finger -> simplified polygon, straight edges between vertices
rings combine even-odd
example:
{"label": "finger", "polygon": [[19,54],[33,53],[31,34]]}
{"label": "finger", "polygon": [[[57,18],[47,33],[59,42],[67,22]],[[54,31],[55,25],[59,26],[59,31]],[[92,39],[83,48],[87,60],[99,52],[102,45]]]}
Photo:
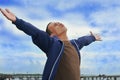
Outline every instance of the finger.
{"label": "finger", "polygon": [[0,9],[3,14],[7,13],[2,9]]}
{"label": "finger", "polygon": [[2,14],[7,17],[7,12],[5,10],[1,9]]}
{"label": "finger", "polygon": [[9,13],[10,13],[9,9],[4,9]]}

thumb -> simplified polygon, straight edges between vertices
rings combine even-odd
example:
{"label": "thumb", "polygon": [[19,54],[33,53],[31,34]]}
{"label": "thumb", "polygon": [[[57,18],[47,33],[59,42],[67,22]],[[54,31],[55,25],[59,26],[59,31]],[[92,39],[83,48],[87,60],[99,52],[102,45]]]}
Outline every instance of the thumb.
{"label": "thumb", "polygon": [[90,31],[90,34],[93,35],[92,31]]}

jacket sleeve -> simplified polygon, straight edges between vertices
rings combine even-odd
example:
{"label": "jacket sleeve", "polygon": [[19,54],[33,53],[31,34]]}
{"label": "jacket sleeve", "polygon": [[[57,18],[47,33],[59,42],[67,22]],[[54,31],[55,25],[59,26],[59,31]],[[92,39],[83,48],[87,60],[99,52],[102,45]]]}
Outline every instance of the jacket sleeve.
{"label": "jacket sleeve", "polygon": [[82,47],[86,46],[95,41],[95,37],[93,36],[85,36],[78,38],[76,41],[77,45],[79,49],[79,51]]}
{"label": "jacket sleeve", "polygon": [[28,35],[32,37],[33,43],[36,45],[43,51],[47,54],[50,46],[48,45],[50,45],[52,41],[52,37],[51,39],[48,34],[45,32],[41,30],[40,30],[31,24],[21,19],[16,18],[16,21],[11,23],[15,24],[18,29],[23,31],[24,32]]}

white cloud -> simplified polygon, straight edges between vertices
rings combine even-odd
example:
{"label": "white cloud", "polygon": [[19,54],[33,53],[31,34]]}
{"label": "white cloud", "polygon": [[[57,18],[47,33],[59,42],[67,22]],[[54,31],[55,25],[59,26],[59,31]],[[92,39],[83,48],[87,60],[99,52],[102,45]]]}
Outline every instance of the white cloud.
{"label": "white cloud", "polygon": [[110,8],[106,10],[103,10],[93,13],[91,16],[93,20],[94,23],[94,20],[96,24],[98,24],[105,25],[109,23],[110,24],[111,23],[115,23],[119,25],[120,23],[119,22],[120,18],[119,15],[120,11],[120,7],[115,7],[117,8]]}
{"label": "white cloud", "polygon": [[[13,72],[13,71],[18,73],[19,72],[23,72],[21,73],[26,72],[27,72],[27,70],[31,69],[31,71],[28,71],[28,72],[37,73],[35,72],[42,73],[43,71],[46,60],[46,58],[45,54],[41,53],[37,54],[39,53],[25,52],[25,53],[21,53],[7,54],[9,53],[5,54],[1,54],[3,55],[2,59],[0,56],[0,60],[1,64],[0,62],[1,67],[3,66],[3,68],[1,68],[0,68],[1,72],[2,71],[4,70],[7,72],[9,73]],[[8,70],[8,66],[7,66],[8,64],[10,69],[11,67],[11,70]],[[29,65],[29,69],[28,67]],[[1,69],[2,69],[4,69],[2,70]]]}
{"label": "white cloud", "polygon": [[107,7],[108,8],[120,5],[119,1],[117,0],[112,1],[114,0],[91,0],[92,2],[96,2],[101,4],[103,7]]}
{"label": "white cloud", "polygon": [[[25,52],[27,53],[23,53],[20,57],[23,57],[23,56],[27,58],[28,56],[28,58],[32,58],[34,64],[38,64],[38,62],[42,65],[44,66],[47,58],[46,56],[43,52],[41,53],[37,53]],[[16,56],[18,56],[19,57],[18,53]]]}
{"label": "white cloud", "polygon": [[[81,5],[79,4],[83,1],[77,0],[71,0],[69,1],[65,0],[61,0],[57,3],[56,7],[57,6],[56,8],[61,11],[64,11],[68,9],[74,8],[79,5]],[[67,3],[67,4],[66,5],[66,3]]]}
{"label": "white cloud", "polygon": [[74,27],[70,26],[68,32],[68,36],[70,36],[70,38],[78,38],[85,35],[90,35],[90,31],[92,31],[94,33],[99,33],[99,29],[97,29],[91,28],[87,26],[78,27],[72,28]]}
{"label": "white cloud", "polygon": [[[69,32],[68,31],[69,36],[76,36],[76,34],[85,35],[83,34],[87,34],[90,32],[88,31],[93,31],[97,32],[99,31],[98,29],[94,29],[90,28],[90,27],[84,19],[85,18],[81,15],[77,13],[73,15],[74,14],[70,13],[63,16],[65,17],[61,18],[57,19],[58,18],[54,19],[50,19],[46,20],[47,19],[43,20],[34,20],[30,19],[27,17],[28,13],[27,12],[23,12],[26,14],[18,14],[23,10],[19,9],[21,10],[15,9],[15,10],[12,8],[11,8],[13,12],[15,12],[17,15],[22,16],[18,18],[21,18],[22,17],[23,19],[24,20],[28,22],[29,22],[34,25],[38,28],[44,30],[46,29],[46,24],[47,26],[48,22],[53,21],[59,21],[64,23],[67,27]],[[6,19],[4,18],[6,17],[1,18],[4,20],[4,25],[6,28],[8,30],[12,33],[16,35],[22,36],[26,35],[21,31],[19,30],[12,24],[11,23],[11,22]],[[74,33],[71,33],[71,29],[72,31]],[[36,13],[39,14],[39,12]]]}
{"label": "white cloud", "polygon": [[[119,52],[112,53],[108,52],[108,53],[103,52],[101,53],[93,51],[94,52],[88,52],[86,51],[81,53],[85,53],[81,55],[82,59],[81,69],[82,71],[80,72],[87,74],[92,74],[90,73],[95,74],[102,74],[100,73],[104,74],[102,73],[107,74],[116,74],[120,72],[119,68],[120,66],[119,64],[116,64],[120,62],[120,59],[119,61],[120,56]],[[113,71],[114,68],[114,73]]]}
{"label": "white cloud", "polygon": [[[94,33],[100,33],[101,31],[101,29],[99,28],[95,28],[91,27],[85,19],[83,15],[79,13],[68,13],[66,14],[62,17],[60,18],[52,19],[53,22],[56,21],[54,22],[58,21],[62,23],[67,27],[68,31],[68,36],[71,38],[76,38],[81,36],[90,34],[89,31],[92,31]],[[43,23],[42,21],[41,25]]]}
{"label": "white cloud", "polygon": [[114,36],[108,35],[110,36],[102,36],[102,40],[105,41],[115,41],[120,40],[120,39],[119,35],[118,37],[113,35]]}
{"label": "white cloud", "polygon": [[[83,1],[77,0],[69,0],[71,1],[63,0],[65,1],[61,0],[57,1],[53,0],[42,1],[42,4],[40,0],[33,1],[31,0],[23,0],[20,2],[23,2],[26,7],[32,7],[30,6],[35,7],[37,7],[41,9],[41,7],[44,8],[44,7],[49,5],[57,9],[58,10],[64,10],[73,8],[81,2]],[[67,3],[69,4],[66,4]],[[44,15],[44,14],[43,13],[43,15]]]}
{"label": "white cloud", "polygon": [[96,24],[96,26],[100,28],[103,33],[103,36],[105,40],[120,40],[119,38],[120,34],[119,29],[120,31],[120,27],[119,24],[120,26],[119,20],[120,22],[120,16],[119,18],[120,10],[119,11],[120,7],[115,7],[117,8],[110,8],[106,10],[102,10],[94,13],[91,15],[91,19],[90,23],[92,23]]}

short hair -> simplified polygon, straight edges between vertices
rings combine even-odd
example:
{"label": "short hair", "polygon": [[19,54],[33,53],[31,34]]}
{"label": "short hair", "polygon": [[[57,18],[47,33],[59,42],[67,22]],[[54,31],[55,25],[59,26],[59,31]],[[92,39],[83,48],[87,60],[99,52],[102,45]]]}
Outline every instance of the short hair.
{"label": "short hair", "polygon": [[48,33],[48,35],[51,35],[52,32],[48,29],[49,25],[51,22],[49,22],[46,28],[46,33]]}

